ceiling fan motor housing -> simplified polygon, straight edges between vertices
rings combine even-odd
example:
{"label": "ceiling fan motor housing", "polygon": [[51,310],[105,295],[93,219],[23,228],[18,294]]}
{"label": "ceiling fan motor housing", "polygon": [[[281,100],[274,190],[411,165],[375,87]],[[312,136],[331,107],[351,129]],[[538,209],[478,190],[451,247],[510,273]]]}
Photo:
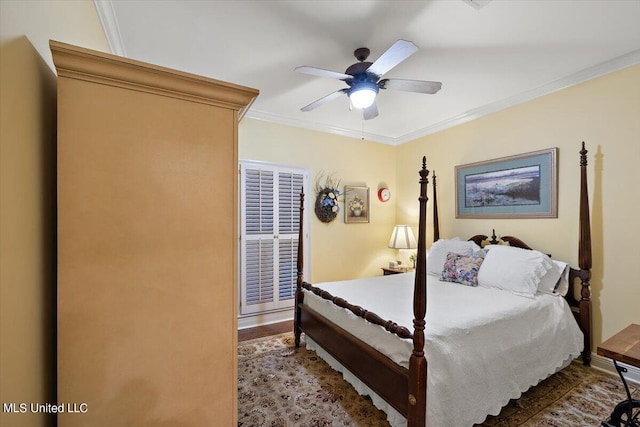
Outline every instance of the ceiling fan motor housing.
{"label": "ceiling fan motor housing", "polygon": [[377,94],[379,89],[376,81],[378,76],[373,76],[366,73],[362,73],[360,74],[354,75],[354,78],[346,83],[350,85],[350,87],[347,93],[349,95],[354,91],[365,89],[369,89],[375,91]]}
{"label": "ceiling fan motor housing", "polygon": [[357,91],[359,90],[368,89],[373,91],[378,94],[378,85],[373,82],[370,80],[363,80],[361,81],[356,81],[352,82],[351,86],[347,92],[347,95],[351,95],[352,93]]}
{"label": "ceiling fan motor housing", "polygon": [[345,70],[345,74],[351,75],[355,76],[361,74],[366,73],[366,70],[373,64],[370,62],[358,62],[350,66]]}

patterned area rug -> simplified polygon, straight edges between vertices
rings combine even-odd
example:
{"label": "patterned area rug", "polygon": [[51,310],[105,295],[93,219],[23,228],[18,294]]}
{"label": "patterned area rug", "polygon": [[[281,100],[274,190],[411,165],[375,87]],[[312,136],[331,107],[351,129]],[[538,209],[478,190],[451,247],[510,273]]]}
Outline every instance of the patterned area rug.
{"label": "patterned area rug", "polygon": [[[373,406],[370,399],[359,395],[342,377],[314,353],[303,348],[294,350],[293,334],[288,333],[273,337],[240,343],[239,350],[238,408],[239,412],[238,425],[244,427],[282,427],[286,426],[307,427],[338,426],[388,426],[385,414]],[[559,427],[600,426],[601,421],[607,418],[615,405],[626,397],[624,389],[619,378],[573,362],[569,367],[545,380],[505,406],[498,416],[490,416],[479,427]],[[636,397],[640,396],[640,391],[637,387],[633,389]]]}

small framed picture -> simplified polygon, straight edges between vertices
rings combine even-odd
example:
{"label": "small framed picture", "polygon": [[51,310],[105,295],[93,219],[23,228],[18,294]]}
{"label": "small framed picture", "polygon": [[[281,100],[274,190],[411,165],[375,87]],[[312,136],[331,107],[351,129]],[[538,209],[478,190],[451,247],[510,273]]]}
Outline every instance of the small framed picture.
{"label": "small framed picture", "polygon": [[369,187],[355,186],[344,186],[345,204],[344,210],[345,214],[345,223],[370,223],[370,196]]}

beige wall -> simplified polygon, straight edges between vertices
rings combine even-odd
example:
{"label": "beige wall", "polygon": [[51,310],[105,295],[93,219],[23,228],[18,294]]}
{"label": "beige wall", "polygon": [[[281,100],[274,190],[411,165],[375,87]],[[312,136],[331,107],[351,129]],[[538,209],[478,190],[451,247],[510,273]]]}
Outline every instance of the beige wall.
{"label": "beige wall", "polygon": [[[50,38],[82,43],[86,47],[109,50],[92,1],[21,1],[1,0],[0,5],[0,338],[0,402],[55,402],[55,285],[56,263],[55,254],[56,130],[56,85],[48,44]],[[9,414],[2,412],[0,416],[0,425],[21,426],[53,425],[53,417],[39,414]]]}
{"label": "beige wall", "polygon": [[[311,282],[318,282],[381,275],[380,268],[396,257],[396,253],[386,247],[395,222],[396,212],[396,147],[357,139],[333,135],[244,118],[239,127],[239,159],[264,161],[307,168],[310,170],[310,184],[313,189],[317,175],[321,170],[341,180],[340,192],[345,185],[364,185],[370,188],[371,223],[344,224],[344,208],[332,223],[322,223],[312,212],[310,233],[311,245]],[[392,199],[384,204],[377,199],[377,189],[383,184],[391,188]],[[307,195],[307,200],[315,201],[315,194]]]}
{"label": "beige wall", "polygon": [[[560,259],[577,266],[578,252],[579,149],[581,141],[585,141],[588,151],[588,167],[592,230],[593,262],[592,290],[594,334],[593,347],[630,323],[640,323],[640,288],[633,277],[639,255],[640,225],[637,220],[640,207],[640,190],[635,182],[640,152],[640,65],[601,77],[444,131],[398,146],[397,163],[399,196],[398,207],[398,220],[416,224],[417,210],[415,184],[420,157],[427,155],[429,168],[437,171],[441,237],[467,236],[480,233],[489,235],[494,227],[498,235],[515,235]],[[455,185],[454,166],[532,151],[558,146],[559,211],[557,219],[455,219]]]}

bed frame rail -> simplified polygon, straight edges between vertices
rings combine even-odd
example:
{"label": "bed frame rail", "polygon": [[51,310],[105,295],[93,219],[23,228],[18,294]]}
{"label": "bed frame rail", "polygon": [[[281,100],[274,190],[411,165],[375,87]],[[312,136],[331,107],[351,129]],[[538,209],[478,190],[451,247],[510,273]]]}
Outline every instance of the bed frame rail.
{"label": "bed frame rail", "polygon": [[406,395],[408,387],[409,371],[396,363],[383,354],[320,315],[308,307],[305,307],[300,320],[304,328],[305,335],[312,339],[329,353],[335,359],[399,412],[403,415],[407,413],[407,402]]}
{"label": "bed frame rail", "polygon": [[371,323],[381,326],[387,331],[396,335],[402,338],[413,338],[413,333],[407,328],[389,320],[385,320],[376,314],[359,306],[351,304],[343,298],[335,297],[330,293],[314,286],[306,282],[302,282],[302,287],[307,290],[310,291],[324,299],[329,301],[338,306],[350,310],[353,314],[366,320]]}

